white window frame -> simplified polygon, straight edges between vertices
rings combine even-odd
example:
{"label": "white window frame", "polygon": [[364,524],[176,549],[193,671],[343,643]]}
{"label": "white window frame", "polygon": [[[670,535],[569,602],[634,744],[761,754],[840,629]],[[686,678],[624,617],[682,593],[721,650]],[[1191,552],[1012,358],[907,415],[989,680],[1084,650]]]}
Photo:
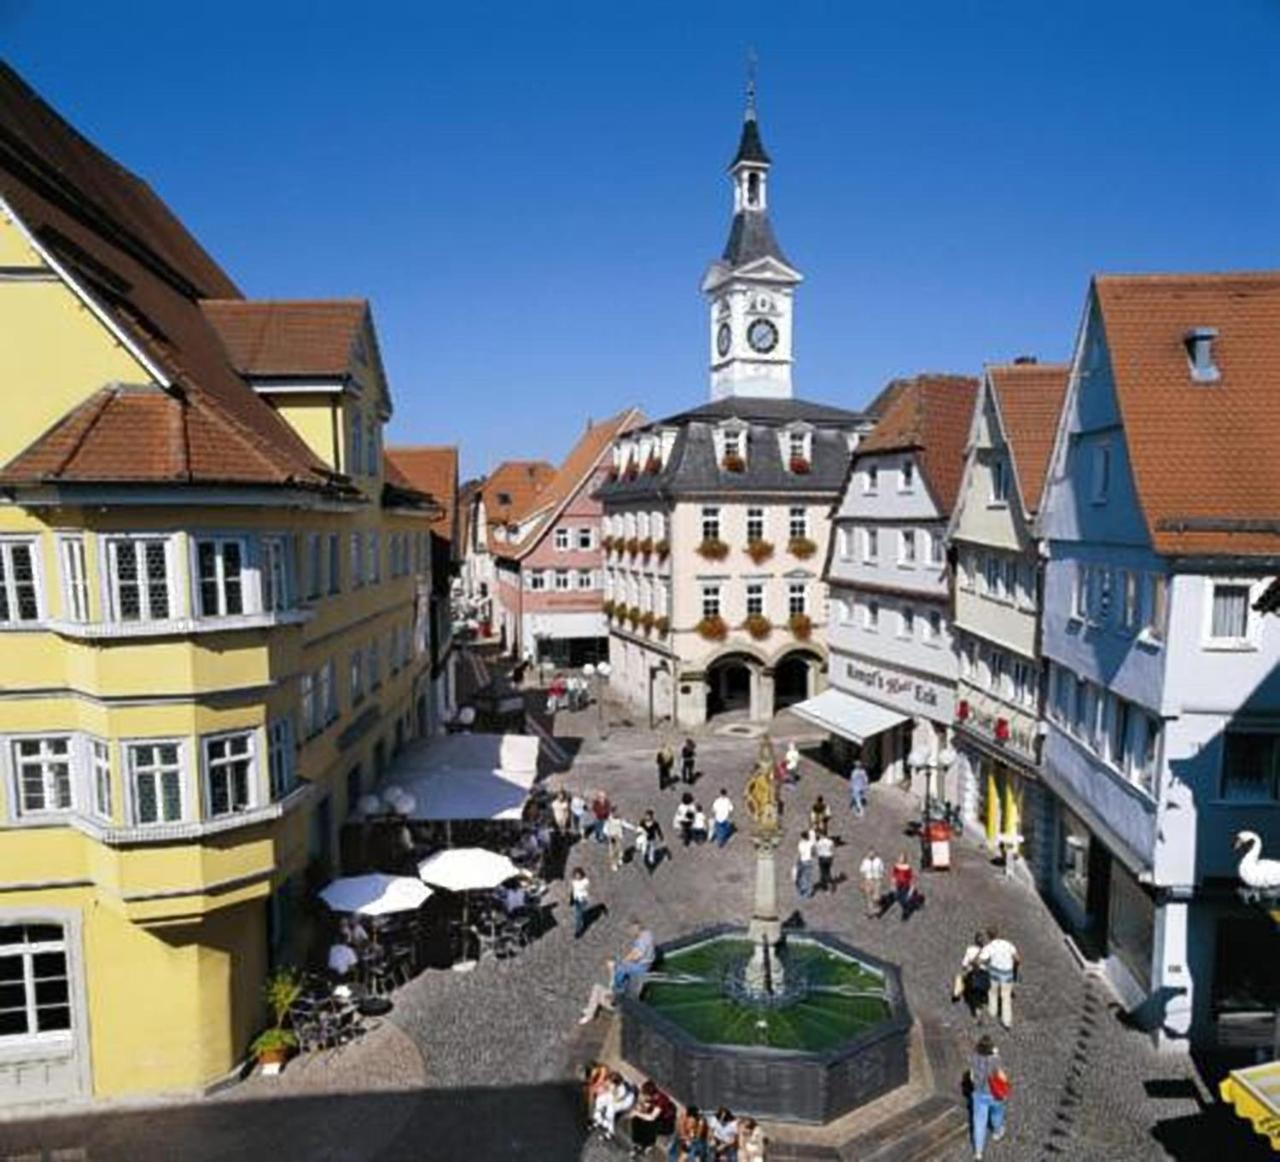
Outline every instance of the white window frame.
{"label": "white window frame", "polygon": [[1163,642],[1168,611],[1168,579],[1164,573],[1148,572],[1143,575],[1141,588],[1140,635],[1144,641],[1155,644]]}
{"label": "white window frame", "polygon": [[[168,737],[155,738],[141,738],[122,740],[121,748],[124,758],[123,767],[129,820],[134,827],[147,828],[170,826],[190,820],[189,791],[187,785],[187,743],[185,739]],[[172,819],[162,817],[164,800],[162,784],[156,785],[156,802],[159,815],[155,820],[145,821],[141,818],[137,778],[138,772],[134,759],[134,752],[141,747],[160,747],[171,746],[175,748],[179,815]],[[162,774],[172,768],[157,766],[154,770]]]}
{"label": "white window frame", "polygon": [[[107,563],[102,577],[107,599],[103,606],[110,611],[110,620],[115,623],[127,625],[131,624],[174,620],[182,615],[178,600],[177,574],[175,554],[175,539],[173,534],[140,533],[107,533],[101,538],[99,559]],[[143,569],[139,576],[139,618],[125,619],[122,615],[118,569],[119,549],[124,544],[141,545]],[[164,618],[151,616],[150,582],[145,579],[146,544],[150,542],[159,542],[163,547],[164,553],[167,612]]]}
{"label": "white window frame", "polygon": [[[5,740],[11,775],[10,786],[11,815],[16,818],[42,818],[70,815],[78,809],[80,801],[78,783],[80,758],[77,737],[73,732],[51,731],[43,734],[28,733],[8,736]],[[22,767],[28,764],[38,764],[41,769],[41,787],[45,805],[37,807],[26,806],[23,788]],[[57,790],[48,768],[54,765],[66,765],[66,791],[69,801],[66,806],[49,806],[51,788]],[[25,759],[18,754],[20,745],[33,743],[39,745],[40,753]],[[65,744],[65,755],[51,753],[47,747],[54,743]]]}
{"label": "white window frame", "polygon": [[902,493],[913,493],[915,488],[916,473],[914,461],[908,457],[900,462],[899,472],[898,491]]}
{"label": "white window frame", "polygon": [[700,606],[703,619],[715,616],[723,616],[721,585],[717,584],[702,584],[700,588]]}
{"label": "white window frame", "polygon": [[572,589],[571,578],[571,573],[570,569],[556,568],[553,574],[553,587],[554,591],[561,592],[568,591]]}
{"label": "white window frame", "polygon": [[[1258,618],[1252,607],[1254,596],[1254,586],[1251,579],[1239,577],[1215,577],[1206,579],[1206,594],[1203,640],[1204,648],[1215,651],[1251,650],[1256,648]],[[1244,626],[1242,635],[1219,636],[1214,633],[1214,607],[1219,589],[1239,589],[1244,591]]]}
{"label": "white window frame", "polygon": [[916,529],[899,529],[898,540],[898,557],[897,562],[900,568],[914,569],[919,561],[918,543],[916,537]]}
{"label": "white window frame", "polygon": [[765,587],[763,582],[747,582],[745,588],[745,607],[747,616],[763,616],[765,611]]}
{"label": "white window frame", "polygon": [[928,609],[921,620],[922,632],[922,640],[928,645],[935,647],[940,647],[943,640],[945,625],[945,621],[941,612],[936,609]]}
{"label": "white window frame", "polygon": [[[199,618],[216,618],[242,615],[255,611],[252,589],[249,545],[246,537],[236,534],[215,533],[203,534],[196,533],[190,538],[191,552],[191,569],[194,590],[193,605]],[[239,563],[238,580],[240,609],[233,612],[227,609],[227,575],[225,563],[226,547],[233,544],[239,550]],[[202,545],[212,545],[214,549],[214,574],[212,582],[216,589],[216,608],[206,610],[203,589],[205,581],[200,568],[200,554]]]}
{"label": "white window frame", "polygon": [[[56,917],[36,913],[16,915],[6,920],[5,927],[57,927],[62,935],[56,940],[27,941],[7,943],[1,947],[0,958],[20,960],[21,974],[8,983],[23,987],[23,1004],[12,1009],[25,1009],[28,1031],[0,1036],[0,1052],[11,1053],[18,1051],[34,1052],[37,1056],[53,1047],[71,1045],[80,1031],[80,1016],[76,1000],[76,966],[68,924]],[[40,982],[62,979],[62,975],[38,975],[35,964],[36,956],[61,955],[68,993],[65,1001],[48,1004],[44,1008],[66,1008],[70,1025],[66,1028],[40,1030],[39,1025],[37,991]]]}
{"label": "white window frame", "polygon": [[746,511],[746,536],[749,543],[766,539],[767,525],[766,511],[764,507],[756,506],[749,506]]}
{"label": "white window frame", "polygon": [[546,575],[544,570],[530,570],[527,579],[527,586],[529,590],[535,592],[544,591],[546,588]]}
{"label": "white window frame", "polygon": [[577,550],[582,551],[592,551],[595,547],[595,531],[590,525],[576,528],[576,535],[575,542]]}
{"label": "white window frame", "polygon": [[113,808],[111,746],[108,741],[90,735],[85,745],[88,800],[93,814],[102,820],[110,822],[113,817]]}
{"label": "white window frame", "polygon": [[259,608],[266,613],[282,612],[293,607],[292,590],[290,583],[290,538],[283,534],[274,534],[261,537],[259,543],[258,582],[259,586]]}
{"label": "white window frame", "polygon": [[897,637],[904,640],[912,639],[914,634],[915,610],[911,605],[902,605],[898,607],[898,624]]}
{"label": "white window frame", "polygon": [[874,526],[868,526],[863,529],[863,546],[862,559],[864,564],[878,564],[879,556],[878,552],[879,544],[878,529]]}
{"label": "white window frame", "polygon": [[[83,624],[91,620],[89,581],[85,537],[81,534],[59,534],[56,539],[61,582],[62,614],[67,621]],[[39,587],[37,583],[37,607],[39,607]]]}
{"label": "white window frame", "polygon": [[787,602],[788,616],[809,616],[809,586],[807,582],[801,581],[788,582]]}
{"label": "white window frame", "polygon": [[863,486],[862,489],[864,495],[878,495],[879,466],[874,464],[869,464],[864,469],[862,475]]}
{"label": "white window frame", "polygon": [[580,591],[589,590],[596,588],[593,571],[588,569],[578,569],[575,575],[575,588]]}
{"label": "white window frame", "polygon": [[721,510],[718,506],[702,506],[700,516],[702,537],[703,541],[713,540],[718,541],[722,539]]}
{"label": "white window frame", "polygon": [[569,551],[570,547],[570,530],[566,527],[557,527],[553,534],[555,551],[562,552]]}
{"label": "white window frame", "polygon": [[988,503],[990,507],[1007,507],[1009,496],[1009,461],[1002,455],[997,454],[992,456],[990,463],[990,490]]}
{"label": "white window frame", "polygon": [[870,598],[863,606],[863,627],[866,632],[874,633],[879,632],[880,618],[880,604],[876,599]]}
{"label": "white window frame", "polygon": [[808,509],[803,506],[789,506],[788,515],[788,536],[790,540],[809,539],[809,518]]}
{"label": "white window frame", "polygon": [[[205,818],[210,820],[229,818],[254,810],[260,803],[259,775],[260,767],[259,744],[259,731],[253,728],[220,732],[200,737],[201,785]],[[215,813],[213,806],[213,780],[216,767],[230,766],[246,760],[248,764],[245,789],[245,803],[232,806],[228,810]],[[229,744],[233,741],[247,743],[247,750],[242,754],[229,755],[219,760],[214,760],[210,753],[212,747],[224,743]],[[231,790],[228,786],[228,798],[230,802]]]}

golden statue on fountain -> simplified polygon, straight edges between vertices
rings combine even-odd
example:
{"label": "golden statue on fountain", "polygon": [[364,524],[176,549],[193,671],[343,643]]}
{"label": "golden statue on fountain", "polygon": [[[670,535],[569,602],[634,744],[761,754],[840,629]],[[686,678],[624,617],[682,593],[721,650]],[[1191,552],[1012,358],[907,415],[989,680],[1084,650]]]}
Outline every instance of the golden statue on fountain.
{"label": "golden statue on fountain", "polygon": [[761,996],[780,993],[783,983],[783,967],[777,953],[781,930],[777,893],[775,853],[781,837],[781,811],[776,774],[776,757],[768,734],[761,739],[754,773],[748,781],[745,794],[747,810],[752,820],[752,837],[756,852],[756,877],[753,913],[748,932],[753,951],[745,973],[745,982],[749,990]]}

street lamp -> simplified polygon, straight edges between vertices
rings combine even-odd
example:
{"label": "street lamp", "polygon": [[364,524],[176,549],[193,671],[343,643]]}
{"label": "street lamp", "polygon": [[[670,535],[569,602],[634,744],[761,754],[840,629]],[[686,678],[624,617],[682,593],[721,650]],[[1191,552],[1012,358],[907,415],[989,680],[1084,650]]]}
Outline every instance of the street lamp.
{"label": "street lamp", "polygon": [[596,664],[595,669],[597,680],[597,699],[599,710],[600,733],[602,739],[607,738],[607,719],[604,704],[604,689],[611,672],[611,666],[606,660]]}

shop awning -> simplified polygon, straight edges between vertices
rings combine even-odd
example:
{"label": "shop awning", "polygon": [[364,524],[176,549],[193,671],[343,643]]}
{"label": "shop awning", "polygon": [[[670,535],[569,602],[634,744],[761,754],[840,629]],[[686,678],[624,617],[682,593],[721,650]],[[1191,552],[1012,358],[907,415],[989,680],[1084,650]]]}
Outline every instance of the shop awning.
{"label": "shop awning", "polygon": [[1272,1149],[1280,1152],[1280,1060],[1233,1071],[1220,1083],[1220,1097],[1234,1108],[1238,1115],[1251,1123],[1255,1131],[1269,1140]]}
{"label": "shop awning", "polygon": [[401,787],[413,797],[414,806],[408,818],[423,820],[518,820],[537,775],[539,739],[533,735],[457,734],[441,736],[409,745],[398,757],[386,781]]}
{"label": "shop awning", "polygon": [[789,708],[792,712],[824,729],[860,744],[866,740],[907,721],[908,717],[874,703],[830,687],[820,694]]}

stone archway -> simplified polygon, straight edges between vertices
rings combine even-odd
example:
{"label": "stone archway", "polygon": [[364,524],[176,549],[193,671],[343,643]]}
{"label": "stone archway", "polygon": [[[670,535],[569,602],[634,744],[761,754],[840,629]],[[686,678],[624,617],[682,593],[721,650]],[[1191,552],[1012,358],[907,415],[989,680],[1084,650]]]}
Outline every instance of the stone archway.
{"label": "stone archway", "polygon": [[818,679],[822,665],[822,658],[811,650],[796,649],[785,654],[776,661],[773,667],[774,699],[773,711],[777,713],[818,693]]}
{"label": "stone archway", "polygon": [[707,721],[722,714],[745,712],[752,715],[755,690],[761,665],[757,659],[746,653],[729,653],[718,658],[706,667],[706,715]]}

